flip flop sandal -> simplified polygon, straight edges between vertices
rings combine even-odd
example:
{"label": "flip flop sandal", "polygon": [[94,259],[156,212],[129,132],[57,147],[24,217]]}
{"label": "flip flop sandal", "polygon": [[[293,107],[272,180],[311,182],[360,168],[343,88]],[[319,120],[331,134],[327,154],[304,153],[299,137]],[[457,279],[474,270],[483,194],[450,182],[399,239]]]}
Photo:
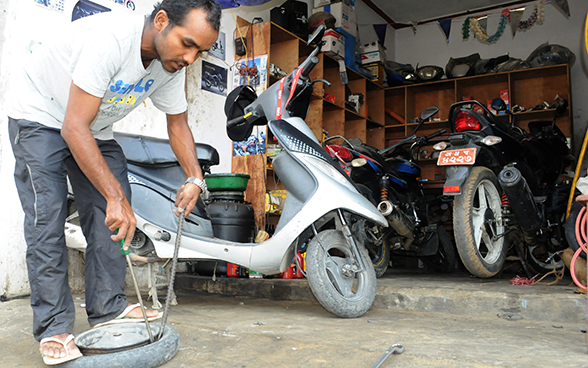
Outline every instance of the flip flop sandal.
{"label": "flip flop sandal", "polygon": [[[91,328],[96,328],[104,326],[113,324],[132,323],[144,323],[144,318],[142,317],[138,318],[126,317],[129,312],[138,307],[140,308],[140,303],[128,305],[125,309],[119,316],[112,320],[96,324]],[[162,313],[158,312],[157,316],[149,317],[147,319],[149,322],[157,320],[162,318]]]}
{"label": "flip flop sandal", "polygon": [[59,364],[79,358],[83,356],[79,350],[76,354],[70,354],[69,350],[67,346],[69,342],[70,342],[74,339],[74,335],[71,334],[63,341],[53,337],[44,338],[40,341],[40,345],[41,345],[47,342],[55,342],[61,344],[65,349],[67,355],[64,357],[58,358],[46,356],[42,354],[43,360],[46,365],[55,365]]}

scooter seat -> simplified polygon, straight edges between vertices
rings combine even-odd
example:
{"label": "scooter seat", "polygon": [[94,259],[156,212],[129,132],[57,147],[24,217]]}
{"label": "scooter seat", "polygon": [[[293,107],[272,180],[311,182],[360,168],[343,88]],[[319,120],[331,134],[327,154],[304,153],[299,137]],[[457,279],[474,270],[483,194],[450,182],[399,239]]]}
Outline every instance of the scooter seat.
{"label": "scooter seat", "polygon": [[[158,168],[180,165],[171,147],[168,139],[157,138],[139,135],[115,132],[114,137],[122,148],[128,162],[138,166],[149,167],[160,167]],[[213,147],[207,144],[201,143],[195,143],[197,156],[201,166],[211,166],[218,165],[220,161],[218,151]]]}

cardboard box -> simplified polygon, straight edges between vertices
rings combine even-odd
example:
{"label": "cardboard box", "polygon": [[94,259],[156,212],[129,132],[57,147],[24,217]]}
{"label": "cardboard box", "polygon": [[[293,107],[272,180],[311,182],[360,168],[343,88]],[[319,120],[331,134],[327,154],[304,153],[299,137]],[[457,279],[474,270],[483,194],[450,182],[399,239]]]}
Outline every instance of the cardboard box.
{"label": "cardboard box", "polygon": [[353,6],[344,4],[342,1],[338,3],[331,4],[321,7],[317,7],[313,9],[313,13],[325,11],[333,15],[336,19],[335,28],[341,28],[353,37],[357,37],[357,20],[355,10]]}
{"label": "cardboard box", "polygon": [[377,63],[373,64],[371,64],[362,66],[362,68],[364,68],[370,71],[372,76],[371,80],[381,85],[383,84],[384,74],[384,69],[382,65]]}
{"label": "cardboard box", "polygon": [[345,57],[345,38],[337,32],[329,28],[324,34],[323,39],[327,43],[323,46],[322,51],[337,60],[344,59]]}
{"label": "cardboard box", "polygon": [[314,8],[322,7],[323,6],[328,5],[330,4],[330,0],[314,0]]}
{"label": "cardboard box", "polygon": [[361,54],[365,54],[375,52],[379,52],[384,55],[386,54],[386,48],[382,45],[381,45],[379,41],[373,41],[373,42],[361,45],[360,48],[360,52]]}
{"label": "cardboard box", "polygon": [[386,59],[385,54],[384,54],[379,51],[374,51],[376,52],[365,53],[361,54],[361,64],[364,65],[375,63],[385,64],[386,63]]}
{"label": "cardboard box", "polygon": [[346,66],[356,71],[358,70],[356,63],[356,57],[355,48],[356,38],[345,31],[341,28],[337,28],[336,31],[344,37],[345,43],[345,56],[344,58]]}

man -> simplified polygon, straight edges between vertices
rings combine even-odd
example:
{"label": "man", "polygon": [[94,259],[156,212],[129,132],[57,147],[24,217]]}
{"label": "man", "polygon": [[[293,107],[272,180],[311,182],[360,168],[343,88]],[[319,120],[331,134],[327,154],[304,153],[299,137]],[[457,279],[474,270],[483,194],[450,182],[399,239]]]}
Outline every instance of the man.
{"label": "man", "polygon": [[[25,215],[25,236],[27,244],[27,263],[34,319],[33,335],[40,342],[40,350],[47,365],[58,364],[82,356],[72,340],[75,311],[67,279],[67,252],[63,232],[66,215],[67,175],[74,191],[82,228],[88,244],[86,255],[86,309],[90,326],[126,319],[142,320],[142,311],[127,302],[124,290],[125,260],[120,251],[120,240],[125,239],[124,248],[128,249],[135,230],[136,221],[130,203],[131,193],[127,178],[126,161],[119,145],[113,139],[112,124],[121,119],[148,97],[166,114],[170,144],[189,180],[178,192],[176,204],[179,213],[192,211],[203,186],[201,170],[198,163],[192,134],[187,123],[184,87],[185,69],[216,42],[220,25],[221,7],[213,0],[162,0],[148,17],[108,13],[98,14],[72,22],[67,32],[35,50],[30,61],[26,63],[11,91],[12,102],[8,110],[10,139],[15,157],[15,180]],[[149,320],[157,317],[157,312],[147,310]]]}

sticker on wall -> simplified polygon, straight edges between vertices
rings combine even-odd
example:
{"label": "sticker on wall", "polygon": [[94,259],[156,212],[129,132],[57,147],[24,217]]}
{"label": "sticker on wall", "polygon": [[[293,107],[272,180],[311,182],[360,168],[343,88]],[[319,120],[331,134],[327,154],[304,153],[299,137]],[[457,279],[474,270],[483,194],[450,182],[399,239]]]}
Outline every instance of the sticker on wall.
{"label": "sticker on wall", "polygon": [[225,60],[225,33],[223,32],[219,32],[219,36],[217,40],[213,45],[209,51],[209,54],[218,58],[222,60]]}
{"label": "sticker on wall", "polygon": [[60,12],[64,12],[64,6],[65,0],[33,0],[35,3],[43,7],[54,10]]}
{"label": "sticker on wall", "polygon": [[244,59],[236,62],[236,68],[233,69],[233,88],[242,85],[251,85],[255,90],[258,95],[267,88],[267,65],[268,55],[261,55],[252,59]]}
{"label": "sticker on wall", "polygon": [[202,60],[202,75],[201,88],[204,90],[221,95],[226,96],[227,82],[227,69],[217,65]]}
{"label": "sticker on wall", "polygon": [[72,22],[78,19],[102,12],[110,12],[111,9],[95,3],[88,0],[82,0],[77,2],[73,9],[72,14]]}
{"label": "sticker on wall", "polygon": [[243,156],[261,154],[265,154],[266,144],[266,138],[265,127],[256,126],[248,139],[240,142],[234,141],[233,144],[233,156]]}

